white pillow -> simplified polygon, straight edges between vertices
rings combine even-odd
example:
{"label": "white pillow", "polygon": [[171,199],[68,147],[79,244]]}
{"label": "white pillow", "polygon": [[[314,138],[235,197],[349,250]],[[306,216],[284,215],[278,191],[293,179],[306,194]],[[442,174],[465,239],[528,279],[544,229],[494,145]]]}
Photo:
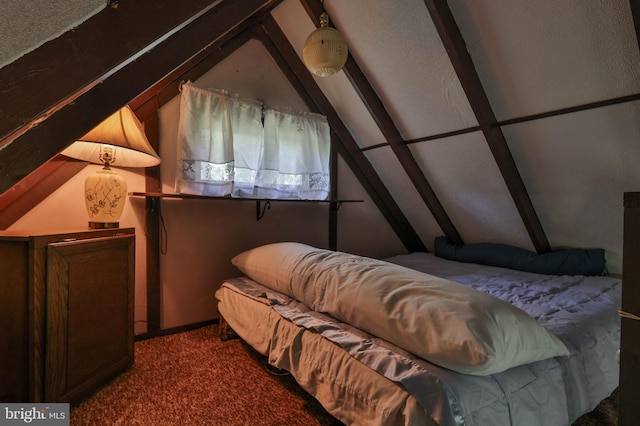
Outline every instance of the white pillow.
{"label": "white pillow", "polygon": [[290,275],[292,268],[307,254],[317,251],[318,249],[304,244],[293,242],[281,242],[262,246],[240,253],[231,260],[232,264],[237,267],[240,271],[252,279],[274,290],[292,297],[292,293]]}
{"label": "white pillow", "polygon": [[488,294],[460,284],[387,262],[340,252],[318,249],[298,243],[276,243],[249,250],[235,257],[232,261],[243,273],[265,286],[294,298],[317,311],[327,313],[338,319],[386,340],[433,363],[465,374],[486,375],[497,373],[513,367],[569,353],[565,345],[554,335],[523,311]]}

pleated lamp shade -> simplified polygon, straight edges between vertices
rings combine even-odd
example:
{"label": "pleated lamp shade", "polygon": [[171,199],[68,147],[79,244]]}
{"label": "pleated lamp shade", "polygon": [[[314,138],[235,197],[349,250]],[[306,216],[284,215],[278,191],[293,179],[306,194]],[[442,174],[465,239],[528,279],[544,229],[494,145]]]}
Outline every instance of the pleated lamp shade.
{"label": "pleated lamp shade", "polygon": [[303,60],[309,71],[315,75],[322,77],[327,77],[332,75],[341,70],[346,62],[348,54],[348,48],[346,42],[340,32],[335,29],[328,26],[328,15],[324,12],[320,18],[320,22],[321,26],[310,34],[306,39],[303,50]]}
{"label": "pleated lamp shade", "polygon": [[117,228],[119,224],[119,219],[125,206],[127,194],[127,185],[125,180],[111,169],[111,165],[122,167],[148,167],[160,164],[160,158],[154,150],[145,135],[143,126],[129,107],[125,106],[110,116],[97,126],[67,148],[62,151],[63,155],[97,164],[104,163],[104,168],[87,177],[85,182],[84,195],[89,221],[89,228]]}

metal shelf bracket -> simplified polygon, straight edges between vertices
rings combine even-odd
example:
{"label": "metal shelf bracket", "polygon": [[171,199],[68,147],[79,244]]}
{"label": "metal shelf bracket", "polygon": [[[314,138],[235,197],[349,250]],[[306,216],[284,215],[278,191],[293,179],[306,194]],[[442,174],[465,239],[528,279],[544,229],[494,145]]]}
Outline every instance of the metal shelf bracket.
{"label": "metal shelf bracket", "polygon": [[268,200],[264,201],[264,206],[261,207],[262,200],[257,200],[256,203],[256,220],[259,221],[265,214],[266,210],[270,210],[271,206],[271,202]]}

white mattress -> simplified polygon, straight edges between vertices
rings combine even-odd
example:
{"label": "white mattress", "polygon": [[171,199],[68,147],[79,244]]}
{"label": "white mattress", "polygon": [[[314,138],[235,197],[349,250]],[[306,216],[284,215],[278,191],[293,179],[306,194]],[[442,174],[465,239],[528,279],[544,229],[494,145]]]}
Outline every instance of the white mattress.
{"label": "white mattress", "polygon": [[[618,384],[618,366],[614,358],[619,345],[619,328],[620,280],[603,277],[556,277],[448,261],[429,254],[417,253],[388,259],[392,262],[477,288],[516,305],[535,318],[564,341],[571,352],[569,356],[541,361],[484,377],[464,375],[435,366],[385,342],[324,315],[313,312],[298,302],[260,286],[246,278],[230,280],[217,293],[220,312],[238,334],[280,368],[285,368],[336,417],[348,424],[426,424],[429,415],[442,425],[568,425],[611,393]],[[358,401],[346,396],[345,392],[363,397]]]}

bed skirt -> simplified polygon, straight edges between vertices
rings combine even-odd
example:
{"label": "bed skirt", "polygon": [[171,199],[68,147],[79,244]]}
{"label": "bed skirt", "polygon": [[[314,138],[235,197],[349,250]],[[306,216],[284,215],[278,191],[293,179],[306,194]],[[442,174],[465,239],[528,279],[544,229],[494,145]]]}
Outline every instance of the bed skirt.
{"label": "bed skirt", "polygon": [[415,398],[399,385],[361,363],[339,346],[318,334],[295,324],[279,315],[263,299],[255,298],[236,290],[230,285],[223,285],[217,292],[219,313],[238,336],[260,353],[268,358],[269,363],[275,367],[290,372],[303,389],[315,397],[329,413],[346,424],[385,425],[437,425]]}

